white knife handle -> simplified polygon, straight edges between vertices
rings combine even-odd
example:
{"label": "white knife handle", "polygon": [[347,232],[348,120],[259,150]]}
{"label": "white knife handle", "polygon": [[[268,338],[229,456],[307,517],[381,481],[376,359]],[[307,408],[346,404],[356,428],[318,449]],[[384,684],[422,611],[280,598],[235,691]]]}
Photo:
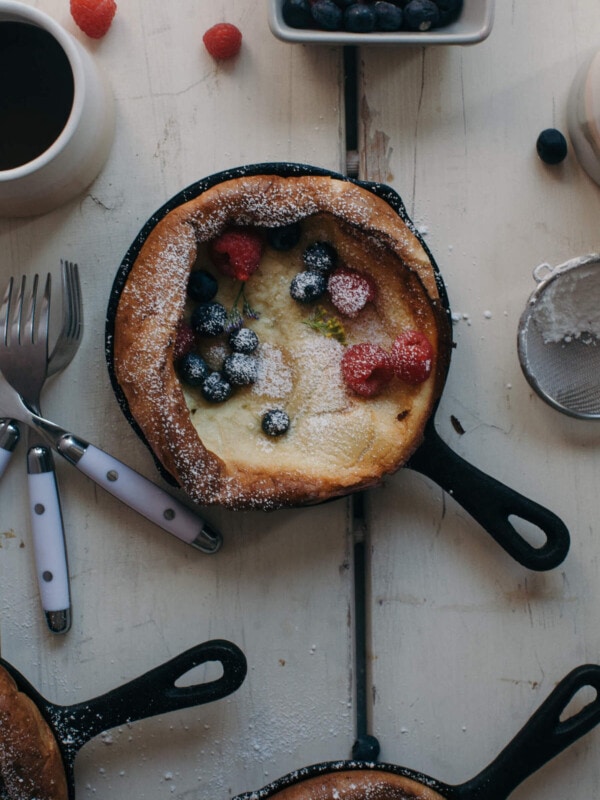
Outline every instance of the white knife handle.
{"label": "white knife handle", "polygon": [[41,601],[49,629],[54,633],[65,633],[69,630],[71,623],[69,578],[63,522],[54,465],[50,449],[42,446],[35,446],[30,448],[27,459],[29,497],[36,571]]}
{"label": "white knife handle", "polygon": [[189,508],[140,474],[95,446],[74,437],[68,437],[57,445],[58,452],[74,464],[77,468],[103,488],[158,526],[188,544],[206,553],[215,553],[220,547],[222,542],[221,535]]}
{"label": "white knife handle", "polygon": [[0,478],[3,475],[10,460],[12,454],[18,442],[20,435],[19,429],[13,421],[4,419],[0,421]]}

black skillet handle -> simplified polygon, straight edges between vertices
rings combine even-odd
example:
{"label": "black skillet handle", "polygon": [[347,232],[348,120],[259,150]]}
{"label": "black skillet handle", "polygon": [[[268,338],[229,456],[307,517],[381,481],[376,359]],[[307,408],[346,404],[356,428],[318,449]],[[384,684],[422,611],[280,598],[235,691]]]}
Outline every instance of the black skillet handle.
{"label": "black skillet handle", "polygon": [[[536,771],[600,723],[600,666],[593,664],[577,667],[563,679],[516,736],[490,765],[467,783],[454,787],[451,793],[452,800],[505,800],[515,788]],[[566,719],[560,718],[578,692],[589,686],[596,690],[596,696],[579,711]]]}
{"label": "black skillet handle", "polygon": [[[473,518],[477,520],[505,551],[523,566],[536,571],[550,570],[561,564],[567,555],[570,544],[569,532],[564,523],[552,512],[504,485],[467,462],[451,450],[438,435],[430,420],[423,442],[408,462],[407,466],[429,477],[450,494]],[[542,530],[548,539],[541,547],[534,547],[520,534],[510,521],[511,516],[520,518],[533,524]]]}
{"label": "black skillet handle", "polygon": [[[212,640],[193,647],[141,676],[101,696],[77,705],[54,707],[55,726],[58,731],[64,728],[69,730],[68,749],[76,751],[86,742],[97,734],[122,724],[176,710],[212,702],[232,694],[242,683],[247,673],[247,664],[245,656],[235,644],[224,640]],[[188,686],[175,686],[176,681],[194,668],[208,662],[219,662],[222,666],[222,675],[214,680]]]}

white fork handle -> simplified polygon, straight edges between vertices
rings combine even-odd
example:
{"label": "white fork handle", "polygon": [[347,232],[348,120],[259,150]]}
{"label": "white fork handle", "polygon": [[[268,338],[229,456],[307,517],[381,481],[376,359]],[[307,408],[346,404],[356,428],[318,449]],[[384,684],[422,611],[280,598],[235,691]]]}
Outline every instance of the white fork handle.
{"label": "white fork handle", "polygon": [[[221,547],[221,536],[194,512],[167,492],[115,458],[96,447],[75,437],[70,437],[67,441],[57,443],[58,452],[104,489],[149,520],[184,542],[206,553],[215,553]],[[79,452],[74,455],[76,448]]]}
{"label": "white fork handle", "polygon": [[30,448],[27,460],[29,497],[36,572],[41,602],[49,629],[54,633],[67,633],[71,624],[71,612],[69,578],[63,520],[51,449],[39,445]]}

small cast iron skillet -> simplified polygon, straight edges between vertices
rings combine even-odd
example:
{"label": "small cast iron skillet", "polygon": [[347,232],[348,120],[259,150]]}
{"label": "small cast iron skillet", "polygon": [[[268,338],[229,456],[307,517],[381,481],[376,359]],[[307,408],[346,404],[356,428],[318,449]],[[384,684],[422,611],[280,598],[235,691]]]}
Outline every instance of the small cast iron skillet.
{"label": "small cast iron skillet", "polygon": [[[341,761],[312,765],[289,774],[257,791],[239,795],[233,800],[259,800],[276,799],[279,792],[292,786],[302,789],[302,784],[312,779],[349,771],[360,773],[375,771],[401,776],[437,793],[447,800],[506,800],[513,790],[528,777],[593,728],[600,722],[600,665],[584,665],[575,669],[564,678],[521,730],[491,763],[473,778],[459,785],[450,785],[407,768],[388,764],[353,761]],[[575,714],[563,720],[563,715],[578,692],[588,686],[596,690],[596,697]],[[341,791],[334,796],[344,800],[344,795]],[[303,797],[301,791],[297,796],[297,800]]]}
{"label": "small cast iron skillet", "polygon": [[[236,645],[224,640],[211,640],[195,646],[133,680],[100,696],[78,704],[63,706],[49,702],[9,663],[0,658],[0,664],[14,679],[20,692],[25,694],[33,701],[53,732],[61,753],[67,781],[70,800],[75,798],[74,775],[74,759],[81,747],[99,733],[123,724],[176,710],[209,703],[224,698],[237,690],[244,680],[247,670],[246,657]],[[176,686],[176,681],[194,668],[209,662],[220,662],[223,672],[219,678],[203,683],[186,686]]]}
{"label": "small cast iron skillet", "polygon": [[[569,551],[570,537],[565,524],[552,512],[488,476],[453,452],[437,435],[433,420],[434,410],[427,423],[424,439],[405,466],[428,476],[451,495],[497,542],[504,550],[523,566],[536,571],[550,570],[561,564]],[[399,195],[387,185],[356,180],[319,168],[295,163],[267,163],[233,168],[195,182],[177,194],[153,214],[143,227],[125,255],[115,277],[108,305],[105,335],[105,351],[112,387],[123,412],[137,434],[146,444],[144,436],[131,414],[125,397],[115,377],[113,347],[115,318],[120,297],[130,271],[147,237],[158,222],[173,209],[187,202],[218,183],[244,176],[270,174],[285,177],[308,175],[329,176],[338,180],[347,180],[373,192],[388,203],[399,215],[419,240],[431,261],[451,337],[451,320],[450,305],[440,272],[430,251],[410,219]],[[511,517],[522,519],[538,527],[546,536],[545,544],[534,548],[511,523]],[[175,483],[155,457],[158,470],[169,483]]]}

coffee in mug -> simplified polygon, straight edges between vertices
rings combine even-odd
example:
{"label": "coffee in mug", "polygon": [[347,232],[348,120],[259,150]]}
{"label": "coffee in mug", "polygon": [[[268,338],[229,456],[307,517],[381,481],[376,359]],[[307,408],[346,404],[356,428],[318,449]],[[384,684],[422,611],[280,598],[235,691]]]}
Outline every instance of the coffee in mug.
{"label": "coffee in mug", "polygon": [[103,71],[83,45],[57,22],[44,12],[16,0],[0,0],[0,217],[32,216],[52,210],[83,192],[98,175],[107,158],[114,133],[114,100]]}
{"label": "coffee in mug", "polygon": [[73,73],[67,56],[58,42],[48,31],[27,23],[2,20],[0,24],[0,170],[8,170],[23,165],[39,156],[50,147],[64,129],[73,105],[74,91]]}

